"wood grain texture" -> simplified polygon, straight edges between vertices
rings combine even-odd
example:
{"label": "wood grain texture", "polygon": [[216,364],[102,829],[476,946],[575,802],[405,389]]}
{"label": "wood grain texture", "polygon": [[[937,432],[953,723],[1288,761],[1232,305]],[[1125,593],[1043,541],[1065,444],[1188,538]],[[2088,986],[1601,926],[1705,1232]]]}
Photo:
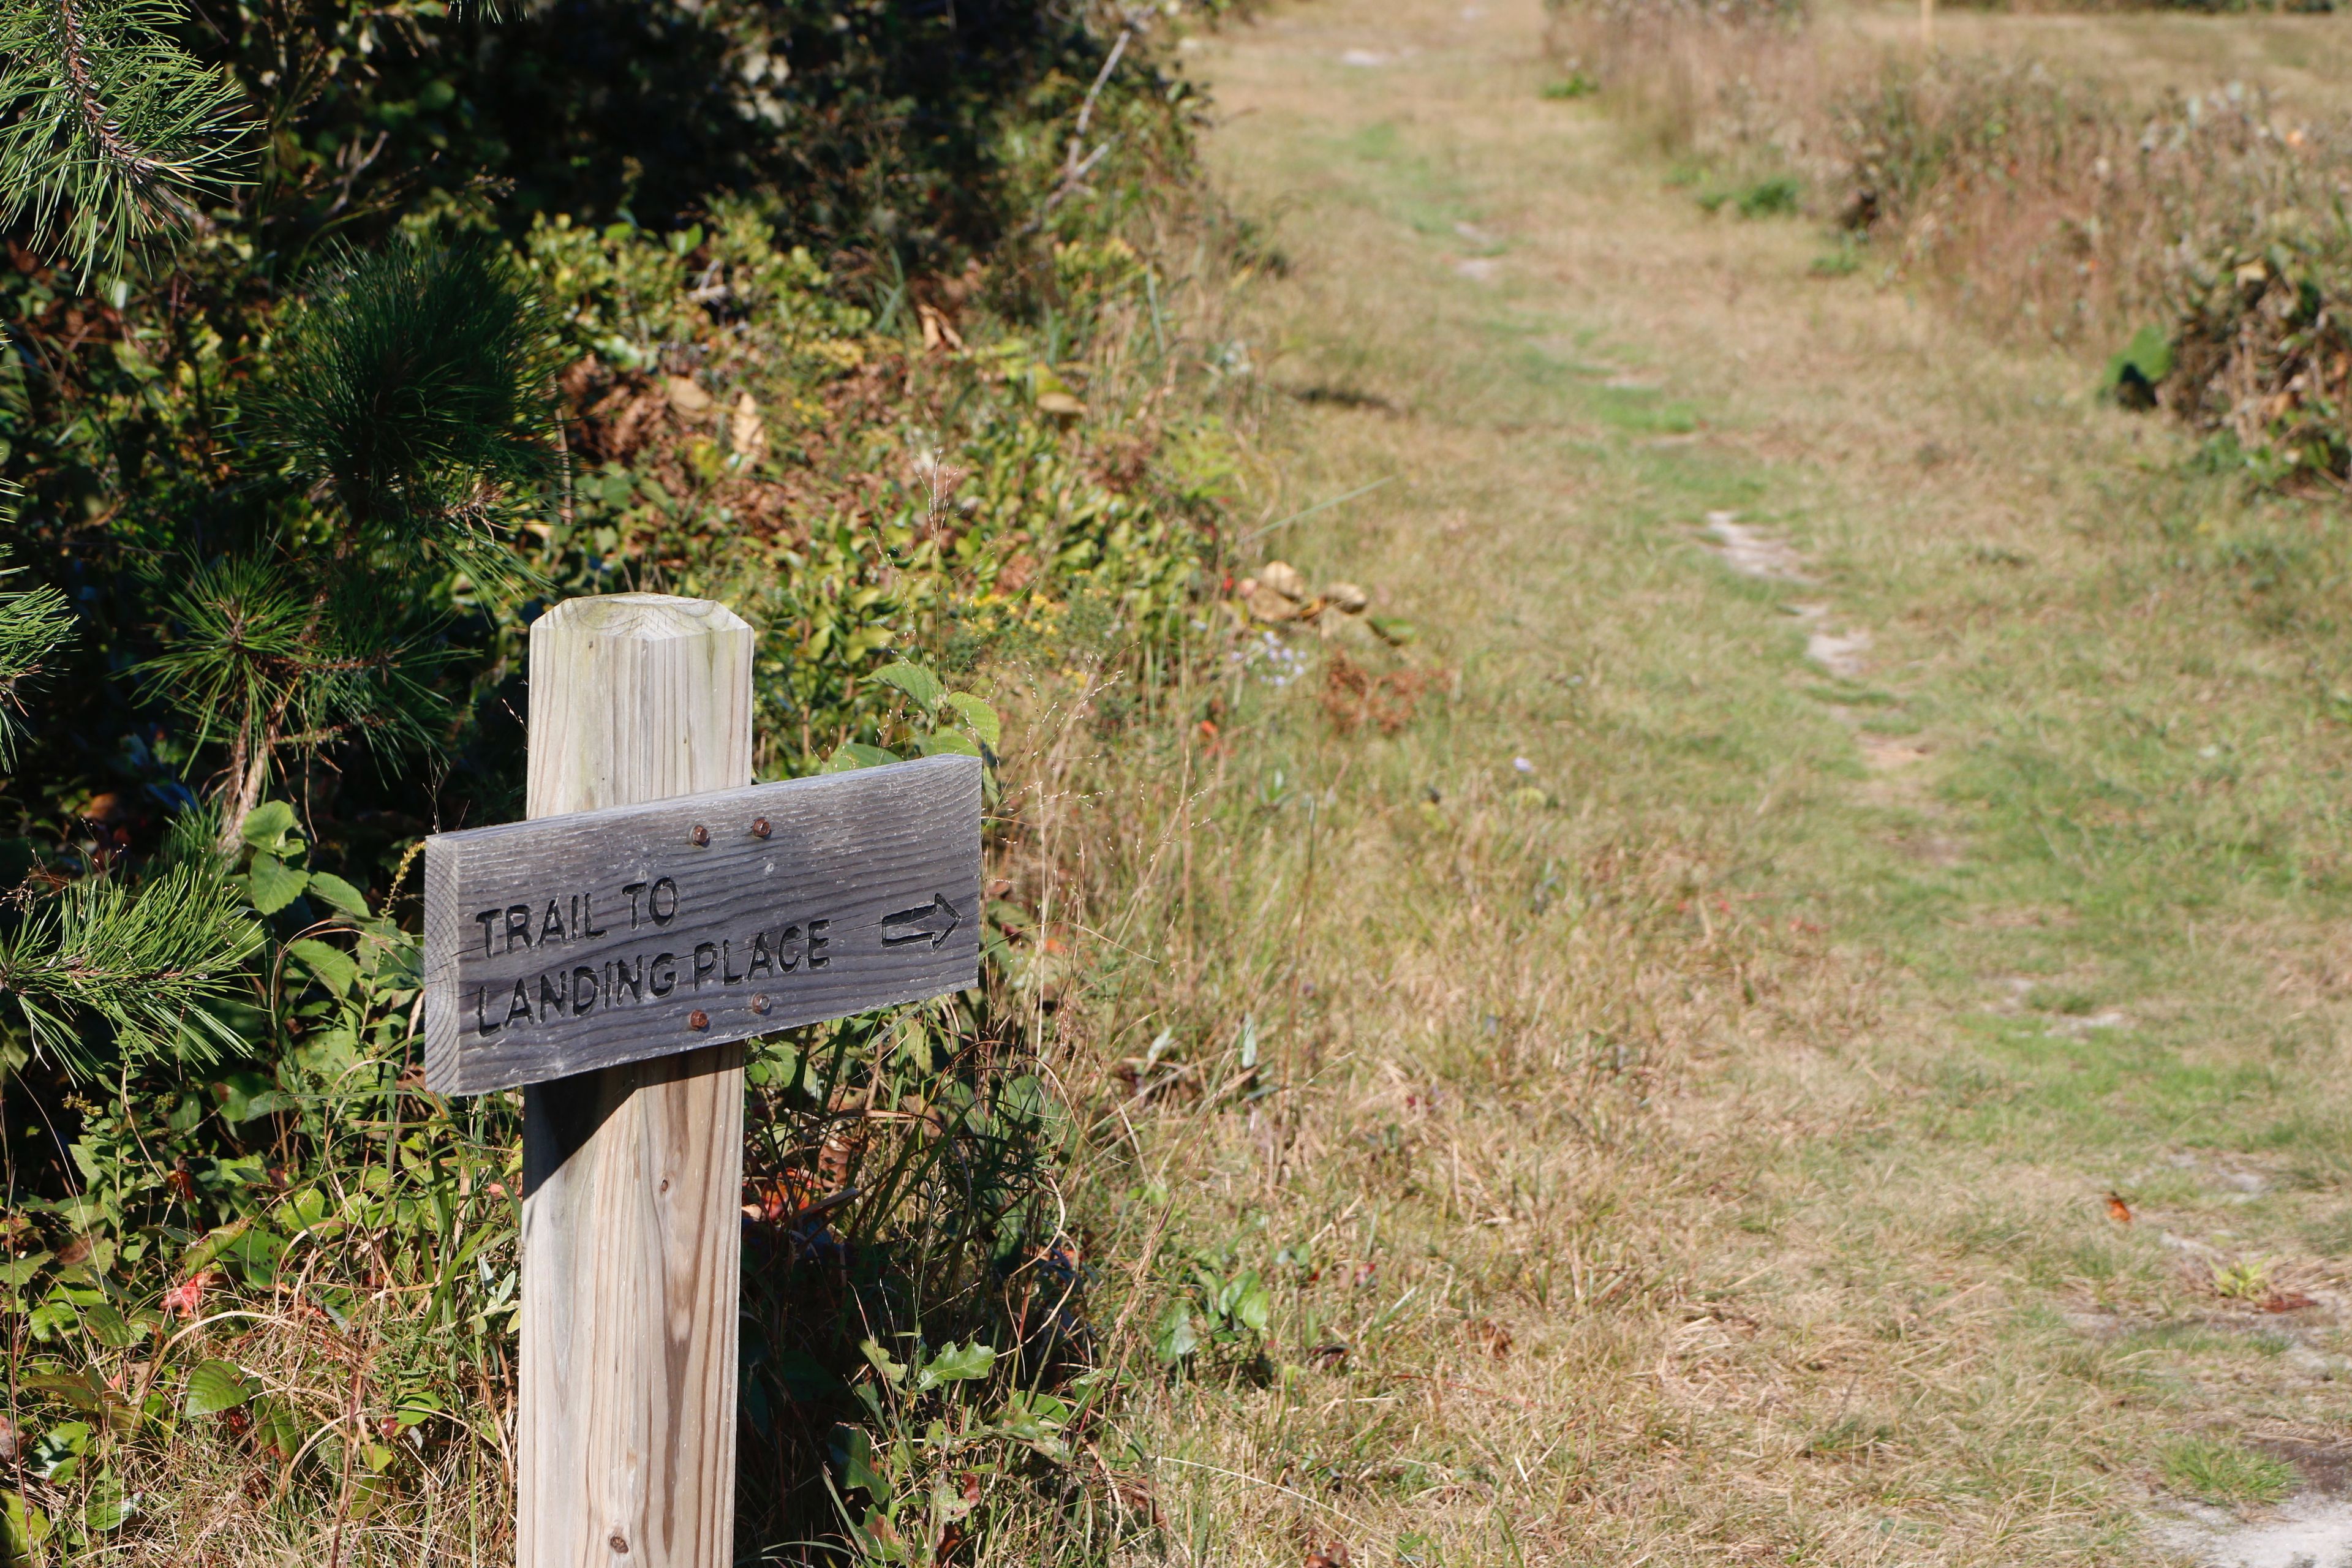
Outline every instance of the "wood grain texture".
{"label": "wood grain texture", "polygon": [[[518,1443],[518,1568],[722,1568],[732,1561],[743,1091],[740,1046],[728,1045],[535,1086],[526,1091]],[[533,818],[748,785],[751,764],[751,631],[729,611],[707,602],[634,595],[565,602],[532,626],[529,810]]]}
{"label": "wood grain texture", "polygon": [[518,1568],[724,1568],[733,1561],[743,1105],[742,1046],[732,1043],[535,1086],[526,1093],[520,1382],[518,1415]]}
{"label": "wood grain texture", "polygon": [[963,988],[976,982],[980,943],[982,764],[975,757],[940,756],[854,772],[436,836],[425,847],[426,1083],[437,1092],[479,1092],[715,1044]]}
{"label": "wood grain texture", "polygon": [[537,818],[739,787],[751,784],[752,744],[751,672],[754,638],[750,626],[725,605],[646,593],[565,600],[531,624],[527,815]]}

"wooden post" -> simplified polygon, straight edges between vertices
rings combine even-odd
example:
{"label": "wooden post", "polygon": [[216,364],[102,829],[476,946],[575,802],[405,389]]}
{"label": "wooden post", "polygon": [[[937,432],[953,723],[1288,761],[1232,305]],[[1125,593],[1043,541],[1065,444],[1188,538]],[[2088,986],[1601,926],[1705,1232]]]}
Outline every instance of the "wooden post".
{"label": "wooden post", "polygon": [[[743,1112],[742,1046],[730,1043],[531,1086],[526,1089],[518,1445],[518,1568],[723,1568],[732,1561]],[[567,600],[531,626],[528,815],[533,818],[745,786],[751,780],[751,631],[717,603],[649,594]]]}

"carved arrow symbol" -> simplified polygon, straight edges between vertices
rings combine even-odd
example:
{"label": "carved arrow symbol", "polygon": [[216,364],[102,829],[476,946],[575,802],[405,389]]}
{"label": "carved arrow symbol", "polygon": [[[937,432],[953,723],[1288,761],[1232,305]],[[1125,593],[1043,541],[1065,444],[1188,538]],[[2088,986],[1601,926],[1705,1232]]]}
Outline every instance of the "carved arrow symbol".
{"label": "carved arrow symbol", "polygon": [[[915,909],[885,915],[882,921],[884,931],[883,940],[885,947],[893,947],[930,937],[933,947],[938,949],[961,922],[961,912],[942,895],[936,894],[929,904]],[[945,917],[946,925],[935,932],[927,929],[894,931],[890,928],[912,925],[929,921],[935,915]]]}

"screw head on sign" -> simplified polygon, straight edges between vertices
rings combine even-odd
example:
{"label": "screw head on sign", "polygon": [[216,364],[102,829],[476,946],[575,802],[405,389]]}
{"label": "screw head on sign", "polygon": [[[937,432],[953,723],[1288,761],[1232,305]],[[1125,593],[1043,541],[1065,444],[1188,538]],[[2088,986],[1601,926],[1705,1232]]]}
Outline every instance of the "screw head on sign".
{"label": "screw head on sign", "polygon": [[692,843],[698,847],[707,847],[711,840],[708,826],[697,823],[692,828],[689,836]]}
{"label": "screw head on sign", "polygon": [[709,1021],[708,1014],[704,1010],[697,1009],[690,1012],[688,1021],[691,1028],[698,1030],[703,1030],[709,1028]]}
{"label": "screw head on sign", "polygon": [[770,999],[764,993],[752,996],[751,1003],[753,1013],[764,1016],[771,1010],[772,1004]]}
{"label": "screw head on sign", "polygon": [[768,838],[772,831],[771,823],[764,816],[754,819],[751,825],[751,833],[756,838],[764,839]]}

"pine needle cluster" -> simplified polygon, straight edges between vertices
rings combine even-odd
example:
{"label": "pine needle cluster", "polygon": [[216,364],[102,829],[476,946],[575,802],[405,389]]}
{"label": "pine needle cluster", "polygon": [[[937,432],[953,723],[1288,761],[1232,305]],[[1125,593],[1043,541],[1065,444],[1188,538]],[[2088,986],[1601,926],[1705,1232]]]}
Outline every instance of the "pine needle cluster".
{"label": "pine needle cluster", "polygon": [[448,656],[398,597],[379,593],[365,579],[345,576],[310,586],[289,563],[255,558],[231,558],[198,565],[174,601],[177,633],[169,648],[141,667],[152,693],[187,713],[198,745],[226,742],[240,755],[285,745],[315,750],[349,738],[382,749],[426,743],[448,708],[431,679]]}
{"label": "pine needle cluster", "polygon": [[[11,765],[22,731],[24,688],[44,671],[47,662],[71,635],[73,619],[63,594],[50,585],[40,585],[26,591],[0,594],[0,765]],[[14,525],[22,500],[21,488],[0,479],[0,531]],[[0,568],[0,579],[15,574]]]}
{"label": "pine needle cluster", "polygon": [[[211,1005],[231,992],[260,940],[225,870],[241,826],[290,760],[353,742],[379,754],[433,746],[452,712],[440,679],[451,657],[435,585],[463,571],[481,583],[518,570],[499,534],[541,497],[554,467],[551,322],[505,251],[488,237],[420,233],[339,257],[280,317],[268,390],[248,413],[254,451],[274,454],[269,473],[247,473],[236,492],[259,507],[247,547],[173,566],[176,584],[157,584],[171,611],[165,647],[137,668],[148,697],[178,710],[195,746],[226,748],[213,814],[200,814],[206,846],[142,879],[101,864],[54,895],[27,884],[0,914],[0,994],[19,1013],[36,1051],[79,1071],[101,1059],[93,1041],[110,1032],[121,1053],[169,1047],[185,1056],[236,1043]],[[14,692],[35,676],[75,624],[65,597],[47,587],[0,596],[0,762],[16,742]]]}
{"label": "pine needle cluster", "polygon": [[84,272],[119,269],[129,246],[162,231],[187,228],[199,220],[203,199],[226,193],[240,182],[234,169],[242,129],[239,91],[224,72],[205,66],[172,42],[167,31],[185,17],[169,0],[0,0],[0,228],[26,223],[47,243],[73,258]]}
{"label": "pine needle cluster", "polygon": [[[0,994],[14,1002],[36,1049],[86,1072],[95,1065],[81,1026],[92,1019],[109,1026],[118,1051],[160,1048],[174,1042],[200,1056],[236,1040],[205,1005],[226,995],[261,939],[227,880],[226,867],[208,855],[185,853],[175,864],[135,890],[112,875],[89,875],[47,900],[32,897],[30,885],[11,898],[21,914],[0,936]],[[57,588],[44,585],[0,595],[0,763],[11,760],[20,734],[22,705],[18,693],[74,632],[70,605]],[[0,480],[0,529],[13,524],[22,495],[16,486]]]}
{"label": "pine needle cluster", "polygon": [[257,416],[268,439],[289,456],[295,470],[339,502],[349,547],[370,545],[404,558],[470,549],[507,517],[515,498],[547,479],[553,468],[552,321],[505,250],[485,235],[403,236],[375,249],[349,252],[325,270],[287,325],[276,384]]}
{"label": "pine needle cluster", "polygon": [[72,617],[64,595],[53,587],[43,585],[18,593],[0,594],[0,766],[12,764],[22,731],[24,687],[42,674],[49,658],[72,633]]}
{"label": "pine needle cluster", "polygon": [[242,966],[259,948],[263,933],[243,910],[244,899],[228,879],[223,862],[199,852],[133,889],[113,875],[89,876],[30,909],[15,929],[0,935],[0,994],[14,1002],[37,1052],[85,1073],[95,1070],[101,1055],[85,1034],[88,1021],[105,1025],[115,1056],[167,1050],[202,1061],[241,1042],[211,1008],[239,988]]}
{"label": "pine needle cluster", "polygon": [[270,380],[250,417],[257,448],[277,453],[307,499],[308,520],[265,548],[197,563],[172,599],[170,646],[141,668],[150,694],[179,709],[199,745],[226,742],[229,754],[219,792],[226,843],[287,757],[357,741],[378,753],[432,745],[451,708],[436,681],[450,658],[434,584],[462,572],[478,584],[517,584],[521,568],[501,532],[542,499],[555,468],[552,325],[545,308],[504,249],[488,236],[400,233],[375,249],[347,252],[325,268],[281,318]]}

